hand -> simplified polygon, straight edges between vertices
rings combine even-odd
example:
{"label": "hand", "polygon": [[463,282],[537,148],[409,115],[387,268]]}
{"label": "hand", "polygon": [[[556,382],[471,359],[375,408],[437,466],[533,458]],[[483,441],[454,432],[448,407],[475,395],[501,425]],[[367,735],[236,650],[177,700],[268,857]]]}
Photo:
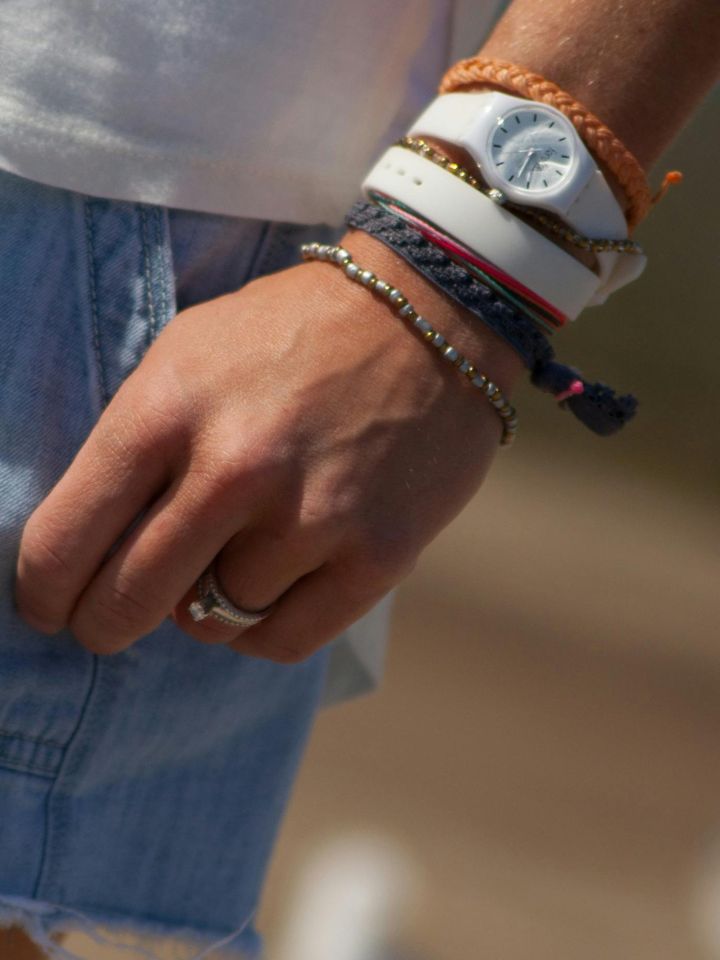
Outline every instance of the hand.
{"label": "hand", "polygon": [[[227,643],[238,651],[283,662],[299,661],[355,621],[409,572],[423,547],[457,514],[479,485],[498,446],[502,425],[488,401],[413,334],[382,300],[347,279],[330,263],[307,263],[250,283],[243,290],[184,310],[169,324],[113,399],[64,476],[28,520],[19,551],[16,597],[19,611],[32,626],[49,634],[67,626],[87,649],[102,654],[122,650],[157,627],[168,615],[197,640]],[[359,262],[398,284],[456,345],[507,390],[521,367],[510,348],[462,312],[375,239],[354,232],[343,240]],[[210,618],[196,624],[187,613],[199,574],[217,556],[216,575],[230,599],[241,608],[258,609],[280,598],[270,618],[241,634]]]}

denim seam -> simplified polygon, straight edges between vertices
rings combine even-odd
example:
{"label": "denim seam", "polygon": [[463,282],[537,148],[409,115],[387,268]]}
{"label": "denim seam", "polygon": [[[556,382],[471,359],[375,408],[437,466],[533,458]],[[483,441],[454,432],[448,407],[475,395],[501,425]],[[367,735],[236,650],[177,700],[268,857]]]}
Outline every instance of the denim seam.
{"label": "denim seam", "polygon": [[[164,264],[161,264],[161,268],[158,270],[161,299],[160,304],[160,313],[161,325],[164,326],[169,320],[169,300],[168,277],[167,271],[163,268]],[[153,210],[156,228],[156,234],[157,246],[159,250],[165,249],[165,242],[164,219],[166,215],[165,210],[155,205]]]}
{"label": "denim seam", "polygon": [[21,763],[16,761],[12,761],[5,758],[0,754],[0,768],[52,778],[56,777],[57,768],[47,768],[31,763]]}
{"label": "denim seam", "polygon": [[43,882],[48,864],[47,856],[51,826],[51,807],[54,797],[55,789],[60,781],[63,770],[70,754],[70,747],[76,740],[80,732],[94,691],[96,686],[99,668],[99,655],[92,653],[92,670],[86,694],[75,726],[64,750],[62,758],[54,777],[53,782],[45,798],[44,832],[42,842],[42,848],[39,861],[38,872],[33,892],[33,898],[37,899]]}
{"label": "denim seam", "polygon": [[0,728],[0,736],[5,737],[27,741],[43,745],[47,745],[57,747],[63,749],[66,745],[56,740],[41,738],[43,737],[35,737],[22,733]]}
{"label": "denim seam", "polygon": [[148,218],[146,206],[138,203],[137,208],[139,213],[141,226],[141,245],[145,286],[145,297],[147,306],[148,324],[148,345],[154,341],[157,331],[157,321],[152,284],[150,264],[150,246],[148,240]]}
{"label": "denim seam", "polygon": [[140,247],[142,251],[143,267],[143,274],[145,278],[145,302],[147,306],[148,326],[148,347],[154,341],[158,331],[157,314],[155,306],[155,295],[153,291],[151,260],[151,251],[149,235],[148,212],[146,205],[139,202],[137,207],[140,218]]}
{"label": "denim seam", "polygon": [[97,371],[102,407],[105,408],[109,402],[109,394],[103,362],[100,340],[99,312],[98,307],[94,231],[90,206],[90,200],[86,198],[84,202],[84,214],[88,261],[88,275],[91,307],[93,348],[97,367]]}
{"label": "denim seam", "polygon": [[268,251],[271,247],[273,238],[272,229],[274,225],[271,221],[266,221],[261,228],[260,236],[256,244],[254,253],[250,261],[246,272],[238,289],[242,289],[249,281],[256,278],[258,270],[266,256]]}

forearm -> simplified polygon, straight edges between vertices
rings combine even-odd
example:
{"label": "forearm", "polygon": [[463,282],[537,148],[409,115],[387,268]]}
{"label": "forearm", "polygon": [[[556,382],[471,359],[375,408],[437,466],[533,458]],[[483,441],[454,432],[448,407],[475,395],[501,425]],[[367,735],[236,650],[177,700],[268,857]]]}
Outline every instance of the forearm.
{"label": "forearm", "polygon": [[655,162],[720,75],[720,3],[715,0],[514,0],[480,51],[481,56],[507,60],[524,66],[550,79],[577,98],[607,124],[646,168]]}

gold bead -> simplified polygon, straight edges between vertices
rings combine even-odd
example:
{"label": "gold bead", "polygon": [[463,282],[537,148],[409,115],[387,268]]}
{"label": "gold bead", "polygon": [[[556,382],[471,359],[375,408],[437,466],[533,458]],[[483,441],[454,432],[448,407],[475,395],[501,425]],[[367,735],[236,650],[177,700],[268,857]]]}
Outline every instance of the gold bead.
{"label": "gold bead", "polygon": [[436,334],[435,330],[431,328],[423,333],[422,336],[428,341],[434,338]]}

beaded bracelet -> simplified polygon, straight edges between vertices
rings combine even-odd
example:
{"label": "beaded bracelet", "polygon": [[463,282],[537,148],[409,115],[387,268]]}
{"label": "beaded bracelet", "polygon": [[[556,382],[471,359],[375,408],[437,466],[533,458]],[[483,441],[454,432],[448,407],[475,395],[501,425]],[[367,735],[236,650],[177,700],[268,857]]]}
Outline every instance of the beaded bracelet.
{"label": "beaded bracelet", "polygon": [[[598,435],[611,435],[623,427],[635,414],[638,401],[631,395],[618,395],[604,383],[588,381],[574,368],[556,361],[553,348],[538,327],[522,312],[502,299],[482,282],[472,277],[465,268],[452,260],[445,251],[402,217],[375,203],[357,202],[345,217],[346,225],[372,235],[396,252],[443,293],[471,312],[513,347],[530,371],[532,383],[542,390],[551,393],[560,404],[568,409],[586,426]],[[392,204],[393,198],[384,198]]]}
{"label": "beaded bracelet", "polygon": [[552,335],[565,324],[566,320],[562,314],[542,310],[541,306],[531,299],[523,286],[493,265],[429,222],[424,220],[415,212],[405,205],[372,192],[368,195],[372,201],[383,209],[413,226],[420,234],[446,253],[449,258],[521,314],[527,317],[545,334]]}
{"label": "beaded bracelet", "polygon": [[[553,351],[547,339],[536,325],[519,311],[500,299],[484,284],[472,278],[464,268],[455,262],[441,249],[423,235],[403,218],[384,209],[375,203],[357,202],[346,215],[346,224],[374,236],[401,256],[416,270],[453,301],[470,312],[509,344],[519,355],[530,371],[539,363],[553,359]],[[390,202],[396,202],[391,198],[386,198]]]}
{"label": "beaded bracelet", "polygon": [[420,315],[400,290],[377,277],[372,271],[362,268],[354,262],[350,253],[340,246],[315,243],[301,245],[303,259],[327,261],[340,267],[348,278],[387,299],[399,317],[409,323],[429,345],[437,349],[441,357],[456,367],[470,382],[473,386],[482,392],[495,409],[502,422],[503,430],[501,444],[507,446],[513,442],[517,429],[517,418],[516,411],[507,400],[498,386],[483,374]]}

